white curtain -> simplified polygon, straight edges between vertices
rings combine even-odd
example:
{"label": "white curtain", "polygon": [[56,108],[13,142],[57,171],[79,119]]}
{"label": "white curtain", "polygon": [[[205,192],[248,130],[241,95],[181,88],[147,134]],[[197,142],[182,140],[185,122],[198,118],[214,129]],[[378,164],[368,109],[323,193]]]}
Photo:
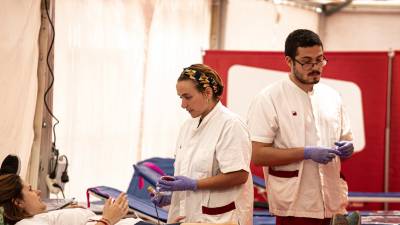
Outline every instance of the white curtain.
{"label": "white curtain", "polygon": [[[98,185],[107,185],[123,190],[127,188],[133,171],[132,164],[146,157],[162,155],[172,156],[172,151],[182,116],[175,90],[175,82],[182,67],[192,63],[201,62],[201,48],[208,48],[210,7],[207,0],[161,0],[157,1],[139,0],[116,0],[112,1],[88,0],[61,0],[56,2],[55,80],[54,99],[54,112],[61,122],[56,128],[57,138],[56,147],[69,158],[68,170],[71,182],[66,185],[66,195],[84,200],[86,188]],[[141,155],[143,147],[145,154]]]}
{"label": "white curtain", "polygon": [[41,20],[40,15],[40,0],[2,0],[0,3],[0,105],[0,163],[9,154],[16,154],[21,158],[22,166],[21,175],[24,179],[26,176],[34,134],[33,125],[36,102],[37,90],[38,40]]}
{"label": "white curtain", "polygon": [[173,157],[175,144],[179,129],[185,118],[190,116],[180,105],[180,100],[176,92],[176,82],[183,68],[195,63],[202,63],[202,50],[208,49],[209,45],[210,27],[211,14],[209,1],[203,0],[182,0],[166,1],[160,0],[155,8],[152,24],[149,36],[149,57],[148,57],[144,99],[143,136],[141,148],[141,158],[144,159],[155,156]]}

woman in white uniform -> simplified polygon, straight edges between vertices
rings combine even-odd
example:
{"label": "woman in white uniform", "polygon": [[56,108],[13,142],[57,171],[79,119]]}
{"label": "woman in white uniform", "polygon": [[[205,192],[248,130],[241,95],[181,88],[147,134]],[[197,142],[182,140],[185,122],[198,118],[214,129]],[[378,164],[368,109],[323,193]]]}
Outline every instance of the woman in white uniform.
{"label": "woman in white uniform", "polygon": [[26,184],[17,174],[4,174],[0,176],[0,224],[11,225],[15,224],[19,225],[79,225],[90,224],[95,225],[134,224],[138,221],[135,219],[128,219],[120,220],[128,213],[128,203],[126,194],[122,193],[115,201],[108,199],[105,203],[102,216],[96,216],[92,211],[79,207],[46,212],[46,206],[41,200],[40,195],[40,191],[32,189],[30,185]]}
{"label": "woman in white uniform", "polygon": [[167,195],[157,195],[151,200],[159,206],[170,204],[168,219],[168,223],[178,221],[185,222],[220,223],[232,222],[237,224],[246,225],[252,225],[253,201],[253,190],[251,173],[249,168],[251,156],[251,144],[247,127],[241,119],[219,102],[223,92],[223,84],[217,72],[208,66],[201,64],[196,64],[185,68],[179,77],[176,86],[178,96],[182,99],[181,106],[192,116],[182,126],[178,139],[175,154],[175,172],[174,177],[162,177],[158,182],[157,187],[160,192],[172,192],[172,198]]}

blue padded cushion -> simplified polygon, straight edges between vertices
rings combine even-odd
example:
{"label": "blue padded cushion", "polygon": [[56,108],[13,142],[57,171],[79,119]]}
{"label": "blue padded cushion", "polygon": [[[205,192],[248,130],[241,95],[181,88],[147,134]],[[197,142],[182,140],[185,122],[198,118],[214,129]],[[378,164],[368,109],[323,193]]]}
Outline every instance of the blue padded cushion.
{"label": "blue padded cushion", "polygon": [[[142,199],[130,194],[127,194],[129,204],[129,208],[133,210],[154,218],[157,218],[157,213],[154,205],[150,200],[146,200]],[[104,186],[96,186],[98,187],[89,188],[88,190],[106,199],[110,197],[114,198],[115,200],[121,192],[121,191],[110,187]],[[158,215],[159,220],[163,222],[167,222],[167,215],[168,215],[167,211],[161,208],[157,207]]]}
{"label": "blue padded cushion", "polygon": [[[148,159],[139,162],[135,165],[133,165],[134,169],[134,173],[128,187],[127,193],[143,199],[149,200],[149,195],[146,189],[149,185],[154,187],[160,175],[158,173],[143,165],[143,163],[148,162],[152,163],[156,165],[168,175],[173,176],[174,172],[173,163],[174,165],[174,159],[170,158],[165,158],[156,157]],[[140,176],[144,178],[144,188],[140,189],[138,186]]]}

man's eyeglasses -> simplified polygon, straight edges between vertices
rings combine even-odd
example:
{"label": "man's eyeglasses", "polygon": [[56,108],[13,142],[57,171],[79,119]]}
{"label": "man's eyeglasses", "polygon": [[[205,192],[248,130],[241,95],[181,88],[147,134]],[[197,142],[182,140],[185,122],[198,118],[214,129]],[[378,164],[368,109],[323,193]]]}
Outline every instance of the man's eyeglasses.
{"label": "man's eyeglasses", "polygon": [[302,63],[296,59],[294,59],[294,61],[300,64],[304,70],[311,70],[314,66],[314,65],[318,67],[323,67],[327,65],[328,60],[324,57],[322,58],[324,59],[314,62],[316,63],[310,62]]}

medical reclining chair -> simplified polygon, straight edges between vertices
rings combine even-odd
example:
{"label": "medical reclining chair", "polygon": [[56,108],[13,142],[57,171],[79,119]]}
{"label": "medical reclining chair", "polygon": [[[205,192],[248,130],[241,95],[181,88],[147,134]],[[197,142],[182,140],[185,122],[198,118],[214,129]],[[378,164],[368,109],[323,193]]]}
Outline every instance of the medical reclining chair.
{"label": "medical reclining chair", "polygon": [[[156,207],[157,211],[155,209],[155,205],[150,201],[149,194],[146,190],[148,186],[156,187],[155,186],[159,177],[163,175],[168,175],[173,176],[174,172],[173,165],[175,159],[167,158],[159,158],[155,157],[139,162],[135,165],[133,165],[134,171],[127,193],[129,202],[130,209],[139,217],[155,222],[159,219],[160,222],[165,223],[167,219],[168,212],[162,208]],[[99,186],[97,187],[89,188],[87,192],[88,200],[88,204],[90,203],[89,199],[89,195],[93,195],[105,199],[109,197],[116,198],[122,191],[106,186]],[[267,210],[261,211],[254,211],[253,218],[253,225],[275,225],[275,218],[269,214]]]}
{"label": "medical reclining chair", "polygon": [[[163,175],[173,175],[173,167],[174,159],[166,158],[151,158],[146,160],[145,160],[134,165],[135,173],[138,173],[150,186],[155,186],[159,178]],[[268,211],[264,209],[260,211],[255,210],[253,214],[253,225],[275,225],[275,217],[270,215]]]}
{"label": "medical reclining chair", "polygon": [[[126,191],[129,203],[129,208],[139,217],[156,223],[160,222],[165,224],[167,220],[168,212],[164,209],[156,206],[151,202],[147,188],[149,186],[155,187],[155,183],[149,183],[148,180],[157,180],[159,176],[166,175],[173,175],[173,159],[159,158],[151,158],[151,160],[145,160],[140,162],[136,165],[133,165],[134,169],[134,173],[131,180],[127,191]],[[87,189],[87,197],[88,207],[90,207],[90,195],[92,195],[102,199],[106,199],[109,197],[116,198],[122,191],[116,189],[111,187],[103,186],[98,186]]]}

